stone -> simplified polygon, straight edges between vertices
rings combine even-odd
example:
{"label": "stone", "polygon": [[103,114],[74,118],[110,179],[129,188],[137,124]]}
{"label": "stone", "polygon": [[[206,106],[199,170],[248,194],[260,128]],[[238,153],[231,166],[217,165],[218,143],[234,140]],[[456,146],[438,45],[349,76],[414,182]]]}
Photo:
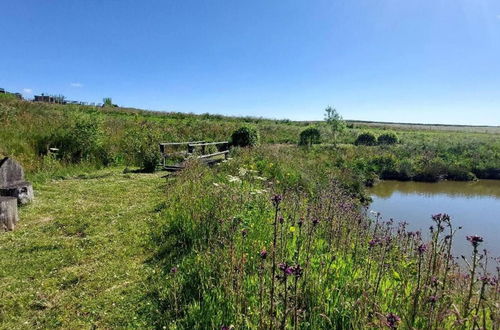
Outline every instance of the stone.
{"label": "stone", "polygon": [[0,196],[5,196],[16,197],[19,205],[23,205],[32,201],[34,196],[32,184],[24,180],[24,170],[20,164],[11,158],[7,157],[0,161]]}
{"label": "stone", "polygon": [[13,231],[16,225],[19,220],[18,215],[18,207],[17,198],[13,197],[0,197],[0,231]]}

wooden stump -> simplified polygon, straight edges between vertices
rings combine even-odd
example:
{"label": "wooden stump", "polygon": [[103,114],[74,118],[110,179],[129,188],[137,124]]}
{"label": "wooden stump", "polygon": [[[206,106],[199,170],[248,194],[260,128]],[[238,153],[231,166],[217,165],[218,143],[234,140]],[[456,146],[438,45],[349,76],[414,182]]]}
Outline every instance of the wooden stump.
{"label": "wooden stump", "polygon": [[16,197],[0,197],[0,231],[9,231],[14,230],[15,226],[19,219],[18,216],[18,208],[17,206],[18,202]]}

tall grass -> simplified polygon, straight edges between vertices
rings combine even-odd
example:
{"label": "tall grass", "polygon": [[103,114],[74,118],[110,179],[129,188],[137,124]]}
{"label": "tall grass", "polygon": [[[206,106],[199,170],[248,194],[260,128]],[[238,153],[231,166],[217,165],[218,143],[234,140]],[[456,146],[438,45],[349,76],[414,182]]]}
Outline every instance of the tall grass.
{"label": "tall grass", "polygon": [[470,235],[471,257],[464,257],[470,267],[461,268],[450,252],[453,241],[466,239],[446,214],[438,214],[429,219],[431,235],[430,241],[424,241],[422,233],[406,231],[406,224],[383,220],[380,215],[368,216],[356,196],[342,184],[343,174],[322,166],[317,168],[299,165],[307,160],[292,148],[264,147],[259,150],[240,151],[237,158],[212,170],[195,163],[177,177],[170,180],[166,190],[166,200],[160,221],[153,224],[151,242],[155,255],[151,265],[154,270],[150,290],[156,326],[171,328],[306,328],[420,328],[430,329],[453,328],[492,328],[499,320],[498,274],[488,274],[486,262],[496,262],[480,249],[481,238]]}

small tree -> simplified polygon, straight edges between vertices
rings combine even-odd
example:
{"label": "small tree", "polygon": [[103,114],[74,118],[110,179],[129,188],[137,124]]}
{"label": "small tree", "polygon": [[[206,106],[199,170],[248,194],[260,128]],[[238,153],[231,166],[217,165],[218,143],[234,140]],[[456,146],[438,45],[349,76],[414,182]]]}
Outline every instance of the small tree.
{"label": "small tree", "polygon": [[346,128],[346,124],[342,117],[337,111],[336,109],[331,107],[332,106],[328,106],[325,110],[325,120],[329,126],[331,130],[333,138],[334,145],[337,145],[337,141],[338,135],[342,133]]}
{"label": "small tree", "polygon": [[304,129],[300,134],[299,141],[299,145],[304,146],[311,146],[312,144],[316,144],[320,143],[320,136],[321,138],[320,132],[317,128],[311,127]]}
{"label": "small tree", "polygon": [[113,98],[107,97],[105,98],[103,98],[103,106],[111,106],[109,107],[113,106],[112,99]]}
{"label": "small tree", "polygon": [[356,145],[366,145],[371,146],[375,145],[377,140],[376,139],[375,135],[369,132],[365,132],[365,133],[360,134],[357,138],[355,142]]}
{"label": "small tree", "polygon": [[234,146],[245,147],[250,146],[254,146],[258,144],[260,139],[258,131],[254,127],[244,126],[232,133],[231,139],[231,144]]}

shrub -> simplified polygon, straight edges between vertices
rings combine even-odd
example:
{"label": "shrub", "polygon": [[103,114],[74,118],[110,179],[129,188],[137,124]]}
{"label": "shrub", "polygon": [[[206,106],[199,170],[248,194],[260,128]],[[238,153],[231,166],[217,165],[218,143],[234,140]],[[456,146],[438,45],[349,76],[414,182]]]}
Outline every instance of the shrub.
{"label": "shrub", "polygon": [[398,143],[398,138],[396,134],[392,132],[388,132],[390,133],[385,133],[379,136],[377,140],[378,144],[394,144]]}
{"label": "shrub", "polygon": [[258,131],[254,128],[249,126],[244,126],[232,133],[231,139],[231,144],[234,146],[245,147],[258,145],[260,139]]}
{"label": "shrub", "polygon": [[107,159],[108,157],[106,153],[103,149],[104,132],[102,128],[102,121],[100,117],[93,115],[87,115],[80,114],[71,116],[67,119],[73,121],[69,128],[59,128],[47,135],[38,136],[35,145],[39,154],[46,154],[50,146],[59,149],[59,157],[67,161],[75,163],[85,160],[96,160],[100,161],[101,156]]}
{"label": "shrub", "polygon": [[142,123],[139,127],[133,128],[127,131],[124,141],[124,148],[126,155],[126,160],[128,165],[133,165],[140,166],[143,171],[148,172],[154,172],[161,159],[161,156],[159,151],[158,144],[160,141],[160,134],[150,123]]}
{"label": "shrub", "polygon": [[318,129],[313,127],[309,127],[304,130],[300,133],[299,141],[299,145],[304,146],[311,146],[312,144],[316,144],[320,143],[320,139],[321,135],[319,130]]}
{"label": "shrub", "polygon": [[356,145],[365,145],[372,146],[376,144],[376,140],[375,135],[369,132],[364,132],[366,133],[361,133],[357,138],[355,142]]}

